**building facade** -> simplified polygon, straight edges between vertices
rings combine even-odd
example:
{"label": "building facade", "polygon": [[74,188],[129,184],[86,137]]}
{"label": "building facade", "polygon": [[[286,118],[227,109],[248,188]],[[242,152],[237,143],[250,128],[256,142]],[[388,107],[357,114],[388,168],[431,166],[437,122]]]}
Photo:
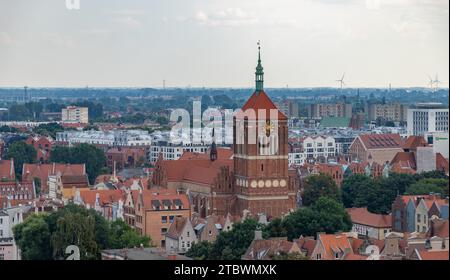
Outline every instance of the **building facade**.
{"label": "building facade", "polygon": [[67,107],[62,109],[62,122],[67,123],[80,123],[85,124],[89,123],[88,110],[88,108],[86,107],[69,106]]}
{"label": "building facade", "polygon": [[413,108],[408,109],[407,114],[407,131],[408,135],[424,135],[429,133],[440,132],[449,132],[449,108],[442,108],[442,104],[432,103],[425,103],[423,104],[418,104]]}

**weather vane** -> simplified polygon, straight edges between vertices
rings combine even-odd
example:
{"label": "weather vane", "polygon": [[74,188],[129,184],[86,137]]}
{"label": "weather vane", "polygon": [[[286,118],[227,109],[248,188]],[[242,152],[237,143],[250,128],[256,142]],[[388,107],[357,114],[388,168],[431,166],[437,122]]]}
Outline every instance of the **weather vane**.
{"label": "weather vane", "polygon": [[260,40],[258,40],[257,44],[258,46],[258,48],[259,50],[261,45]]}

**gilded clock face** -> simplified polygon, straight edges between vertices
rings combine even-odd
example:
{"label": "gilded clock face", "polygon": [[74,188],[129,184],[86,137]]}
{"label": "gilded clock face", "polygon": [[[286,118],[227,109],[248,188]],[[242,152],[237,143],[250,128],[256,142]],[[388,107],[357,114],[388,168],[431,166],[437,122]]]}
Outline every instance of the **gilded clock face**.
{"label": "gilded clock face", "polygon": [[268,120],[264,126],[264,130],[267,137],[269,137],[274,128],[274,127],[270,120]]}

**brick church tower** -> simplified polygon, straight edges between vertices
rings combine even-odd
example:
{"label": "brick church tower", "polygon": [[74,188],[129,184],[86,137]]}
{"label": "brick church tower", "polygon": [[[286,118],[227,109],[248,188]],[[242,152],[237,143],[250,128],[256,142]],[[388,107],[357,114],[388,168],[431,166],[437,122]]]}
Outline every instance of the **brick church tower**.
{"label": "brick church tower", "polygon": [[258,42],[258,64],[256,68],[256,89],[244,106],[235,116],[233,121],[234,137],[234,179],[236,199],[234,207],[236,214],[241,214],[246,209],[254,216],[264,213],[269,217],[279,217],[294,209],[296,204],[294,187],[288,175],[288,131],[287,118],[274,104],[264,91],[264,74],[261,62],[260,47]]}

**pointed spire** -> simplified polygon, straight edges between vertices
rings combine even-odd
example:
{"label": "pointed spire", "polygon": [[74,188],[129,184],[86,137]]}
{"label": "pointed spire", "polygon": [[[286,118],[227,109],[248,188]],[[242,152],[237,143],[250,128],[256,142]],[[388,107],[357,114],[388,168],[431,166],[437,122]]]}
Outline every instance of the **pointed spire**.
{"label": "pointed spire", "polygon": [[263,67],[261,61],[261,45],[259,40],[257,44],[258,46],[258,64],[256,68],[255,77],[256,87],[256,91],[257,93],[261,91],[263,91],[264,85],[263,87],[264,79],[264,74]]}
{"label": "pointed spire", "polygon": [[215,141],[215,130],[213,127],[212,134],[212,143],[210,153],[210,159],[211,161],[215,161],[217,158],[217,149]]}

